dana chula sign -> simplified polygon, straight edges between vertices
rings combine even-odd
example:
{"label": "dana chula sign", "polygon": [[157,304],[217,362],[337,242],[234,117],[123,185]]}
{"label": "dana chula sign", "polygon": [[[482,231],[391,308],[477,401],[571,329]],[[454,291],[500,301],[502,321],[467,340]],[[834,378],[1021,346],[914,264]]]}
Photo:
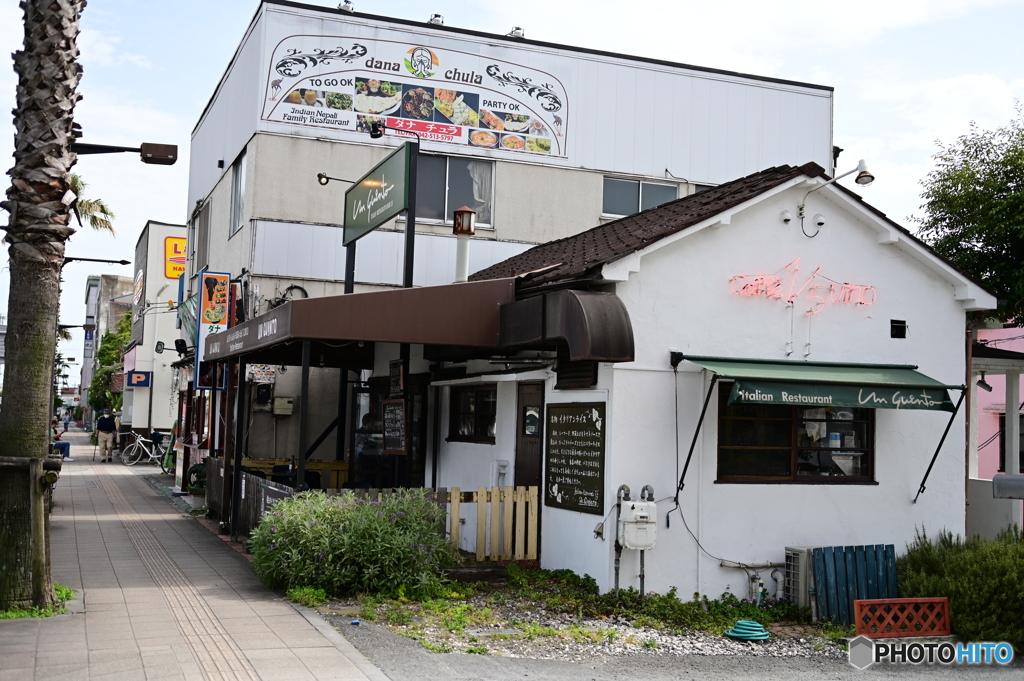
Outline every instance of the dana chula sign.
{"label": "dana chula sign", "polygon": [[392,219],[408,207],[409,189],[409,173],[412,143],[406,142],[392,153],[350,188],[345,192],[345,207],[343,244],[347,246],[374,229]]}

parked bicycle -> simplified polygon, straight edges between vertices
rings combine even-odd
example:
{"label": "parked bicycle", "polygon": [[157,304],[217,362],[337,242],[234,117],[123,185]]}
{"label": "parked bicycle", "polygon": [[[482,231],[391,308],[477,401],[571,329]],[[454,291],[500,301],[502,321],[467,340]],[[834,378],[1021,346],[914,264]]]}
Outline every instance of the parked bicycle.
{"label": "parked bicycle", "polygon": [[134,441],[123,449],[121,457],[122,461],[125,465],[134,465],[140,462],[159,465],[163,474],[168,472],[167,462],[165,458],[167,452],[161,444],[133,432],[129,434],[134,437]]}

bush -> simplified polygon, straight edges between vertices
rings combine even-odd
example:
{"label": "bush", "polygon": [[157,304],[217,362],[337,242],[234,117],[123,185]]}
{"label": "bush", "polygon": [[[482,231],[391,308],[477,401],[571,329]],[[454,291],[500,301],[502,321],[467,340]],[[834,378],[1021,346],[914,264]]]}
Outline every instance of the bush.
{"label": "bush", "polygon": [[358,498],[351,491],[342,496],[329,497],[318,491],[304,492],[278,502],[265,514],[250,540],[254,571],[270,588],[285,589],[297,587],[319,588],[332,595],[366,593],[426,598],[439,594],[445,582],[440,570],[454,562],[454,549],[439,529],[445,518],[445,511],[430,500],[425,490],[403,490],[379,502]]}
{"label": "bush", "polygon": [[975,537],[965,540],[944,530],[934,543],[920,530],[905,554],[896,561],[902,597],[948,597],[952,630],[969,641],[1008,641],[1020,652],[1024,647],[1024,591],[1024,535],[1016,526],[992,540]]}

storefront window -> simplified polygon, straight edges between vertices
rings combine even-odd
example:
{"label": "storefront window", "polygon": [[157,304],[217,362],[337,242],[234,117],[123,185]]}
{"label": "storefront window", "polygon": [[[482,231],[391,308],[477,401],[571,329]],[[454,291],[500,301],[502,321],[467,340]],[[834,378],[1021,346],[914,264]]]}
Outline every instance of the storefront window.
{"label": "storefront window", "polygon": [[466,206],[476,211],[477,226],[489,226],[492,222],[493,162],[462,158],[428,155],[420,155],[418,159],[416,209],[417,219],[444,221],[452,224],[454,210]]}
{"label": "storefront window", "polygon": [[496,385],[486,386],[459,386],[451,388],[450,406],[449,441],[475,442],[493,444],[495,440],[496,402]]}
{"label": "storefront window", "polygon": [[732,385],[721,384],[719,394],[718,482],[797,482],[834,483],[871,481],[873,472],[873,454],[874,410],[843,407],[810,407],[736,403],[731,405],[727,404]]}

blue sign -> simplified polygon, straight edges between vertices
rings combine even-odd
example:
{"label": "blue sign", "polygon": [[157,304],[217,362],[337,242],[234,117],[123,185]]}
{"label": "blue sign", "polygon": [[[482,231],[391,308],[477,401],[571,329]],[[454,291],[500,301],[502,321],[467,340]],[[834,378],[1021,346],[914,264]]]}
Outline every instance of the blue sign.
{"label": "blue sign", "polygon": [[151,387],[152,379],[152,372],[140,371],[127,371],[125,374],[125,378],[124,387],[129,388],[147,388]]}

